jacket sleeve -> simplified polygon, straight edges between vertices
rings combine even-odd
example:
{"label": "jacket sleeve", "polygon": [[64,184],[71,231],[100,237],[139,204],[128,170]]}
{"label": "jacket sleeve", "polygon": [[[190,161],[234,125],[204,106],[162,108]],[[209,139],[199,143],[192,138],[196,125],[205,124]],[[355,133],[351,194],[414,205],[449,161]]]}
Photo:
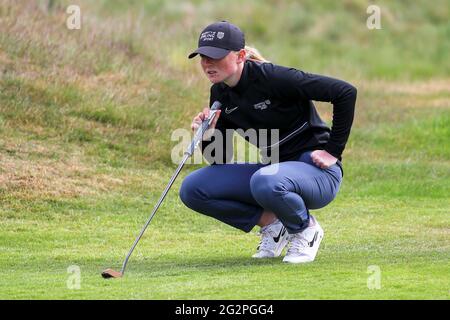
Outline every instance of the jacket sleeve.
{"label": "jacket sleeve", "polygon": [[274,65],[270,65],[268,74],[273,81],[272,86],[276,94],[285,99],[298,101],[299,99],[329,102],[333,104],[333,114],[330,138],[324,149],[335,157],[339,158],[343,152],[349,136],[354,117],[354,112],[357,94],[356,88],[347,82],[337,79],[325,76],[308,73],[292,68],[288,68]]}
{"label": "jacket sleeve", "polygon": [[[228,137],[226,135],[232,135],[233,130],[226,130],[231,128],[221,115],[216,124],[215,130],[213,136],[208,140],[203,140],[201,143],[201,148],[202,154],[207,161],[212,165],[217,164],[222,164],[227,163],[231,161],[233,157],[233,141],[232,136]],[[217,100],[221,101],[218,94],[213,85],[211,88],[210,101],[210,107],[212,106],[213,102]]]}

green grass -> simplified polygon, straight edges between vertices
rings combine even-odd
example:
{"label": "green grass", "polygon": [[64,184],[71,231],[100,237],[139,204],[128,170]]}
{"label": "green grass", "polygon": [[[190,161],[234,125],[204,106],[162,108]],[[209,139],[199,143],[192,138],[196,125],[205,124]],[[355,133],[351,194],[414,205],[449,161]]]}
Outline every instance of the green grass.
{"label": "green grass", "polygon": [[[278,259],[271,261],[255,261],[249,257],[258,241],[255,234],[243,234],[186,210],[173,192],[166,201],[130,261],[125,278],[118,280],[103,280],[99,273],[106,267],[120,268],[121,260],[149,211],[149,206],[143,199],[120,195],[67,201],[37,201],[27,210],[29,203],[12,202],[2,214],[2,252],[0,262],[7,274],[0,282],[2,298],[62,298],[85,299],[99,298],[178,299],[230,299],[234,298],[255,299],[353,298],[360,299],[447,299],[449,286],[448,274],[449,244],[447,217],[448,199],[438,199],[433,201],[374,197],[343,197],[317,214],[323,225],[326,235],[319,256],[312,265],[285,265]],[[367,286],[368,267],[374,265],[381,269],[381,290],[369,290]],[[66,270],[72,264],[81,268],[81,289],[69,290],[66,283],[70,275]]]}
{"label": "green grass", "polygon": [[[413,6],[403,2],[381,2],[383,30],[370,31],[365,28],[366,1],[283,1],[279,2],[197,1],[188,2],[162,1],[79,1],[84,17],[82,29],[74,32],[64,28],[66,1],[58,1],[49,9],[42,2],[8,1],[0,4],[0,192],[0,268],[5,275],[0,279],[0,299],[411,299],[450,299],[450,222],[450,144],[450,102],[448,5],[421,1]],[[358,87],[357,107],[351,136],[344,154],[344,181],[336,201],[315,212],[326,234],[315,263],[304,265],[285,265],[278,259],[260,262],[250,258],[259,240],[254,232],[245,234],[187,209],[176,195],[183,177],[199,165],[186,165],[130,260],[125,278],[118,280],[102,280],[99,272],[108,267],[118,268],[175,169],[170,157],[172,148],[179,142],[170,140],[173,129],[188,128],[193,115],[207,103],[208,85],[197,64],[185,58],[195,44],[198,31],[208,22],[225,18],[237,23],[246,31],[247,39],[273,61],[309,71],[332,75],[350,81]],[[67,281],[73,276],[66,270],[74,265],[81,269],[80,290],[68,289]],[[381,289],[368,289],[371,265],[381,268]],[[319,102],[318,110],[326,121],[331,121],[331,106]]]}

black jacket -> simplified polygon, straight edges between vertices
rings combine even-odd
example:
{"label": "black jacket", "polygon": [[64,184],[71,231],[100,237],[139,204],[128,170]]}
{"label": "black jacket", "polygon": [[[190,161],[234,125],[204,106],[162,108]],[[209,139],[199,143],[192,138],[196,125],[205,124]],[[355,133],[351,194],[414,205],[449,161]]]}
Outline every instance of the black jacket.
{"label": "black jacket", "polygon": [[[211,164],[229,162],[233,156],[232,141],[226,140],[225,129],[268,129],[269,137],[266,141],[256,141],[257,148],[267,150],[269,156],[276,147],[279,154],[279,161],[286,161],[295,159],[304,151],[323,149],[341,160],[341,156],[348,138],[353,120],[357,89],[350,84],[340,80],[324,76],[307,73],[293,68],[289,68],[268,63],[264,63],[246,60],[241,78],[236,86],[232,88],[223,83],[214,84],[211,88],[210,99],[210,105],[217,100],[222,103],[222,111],[216,127],[222,134],[225,139],[223,146],[223,156],[222,161],[216,161],[204,154],[206,158]],[[333,106],[333,118],[331,130],[322,120],[317,112],[312,100],[331,102]],[[274,144],[270,142],[270,129],[279,129],[279,142]],[[215,138],[202,142],[202,152]]]}

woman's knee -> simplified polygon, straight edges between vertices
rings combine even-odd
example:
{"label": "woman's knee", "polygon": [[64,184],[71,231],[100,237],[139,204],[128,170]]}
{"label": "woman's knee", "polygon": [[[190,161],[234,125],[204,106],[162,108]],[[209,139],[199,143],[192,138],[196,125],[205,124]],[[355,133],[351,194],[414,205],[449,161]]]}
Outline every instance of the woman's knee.
{"label": "woman's knee", "polygon": [[250,180],[250,186],[251,192],[256,201],[260,202],[270,201],[274,196],[278,196],[284,194],[289,191],[287,185],[278,176],[274,175],[266,175],[259,170],[253,174]]}
{"label": "woman's knee", "polygon": [[194,208],[198,207],[199,202],[203,201],[201,198],[201,194],[199,183],[192,174],[187,175],[182,182],[179,192],[179,196],[182,202],[188,207],[195,210]]}

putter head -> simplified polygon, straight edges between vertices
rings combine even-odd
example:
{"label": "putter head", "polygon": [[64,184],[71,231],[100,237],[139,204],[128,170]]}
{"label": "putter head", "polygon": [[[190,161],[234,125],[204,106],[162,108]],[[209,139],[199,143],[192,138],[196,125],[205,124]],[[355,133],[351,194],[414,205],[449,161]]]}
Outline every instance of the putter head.
{"label": "putter head", "polygon": [[112,269],[108,268],[101,273],[102,277],[106,279],[111,278],[120,278],[124,275],[120,272],[118,272]]}

